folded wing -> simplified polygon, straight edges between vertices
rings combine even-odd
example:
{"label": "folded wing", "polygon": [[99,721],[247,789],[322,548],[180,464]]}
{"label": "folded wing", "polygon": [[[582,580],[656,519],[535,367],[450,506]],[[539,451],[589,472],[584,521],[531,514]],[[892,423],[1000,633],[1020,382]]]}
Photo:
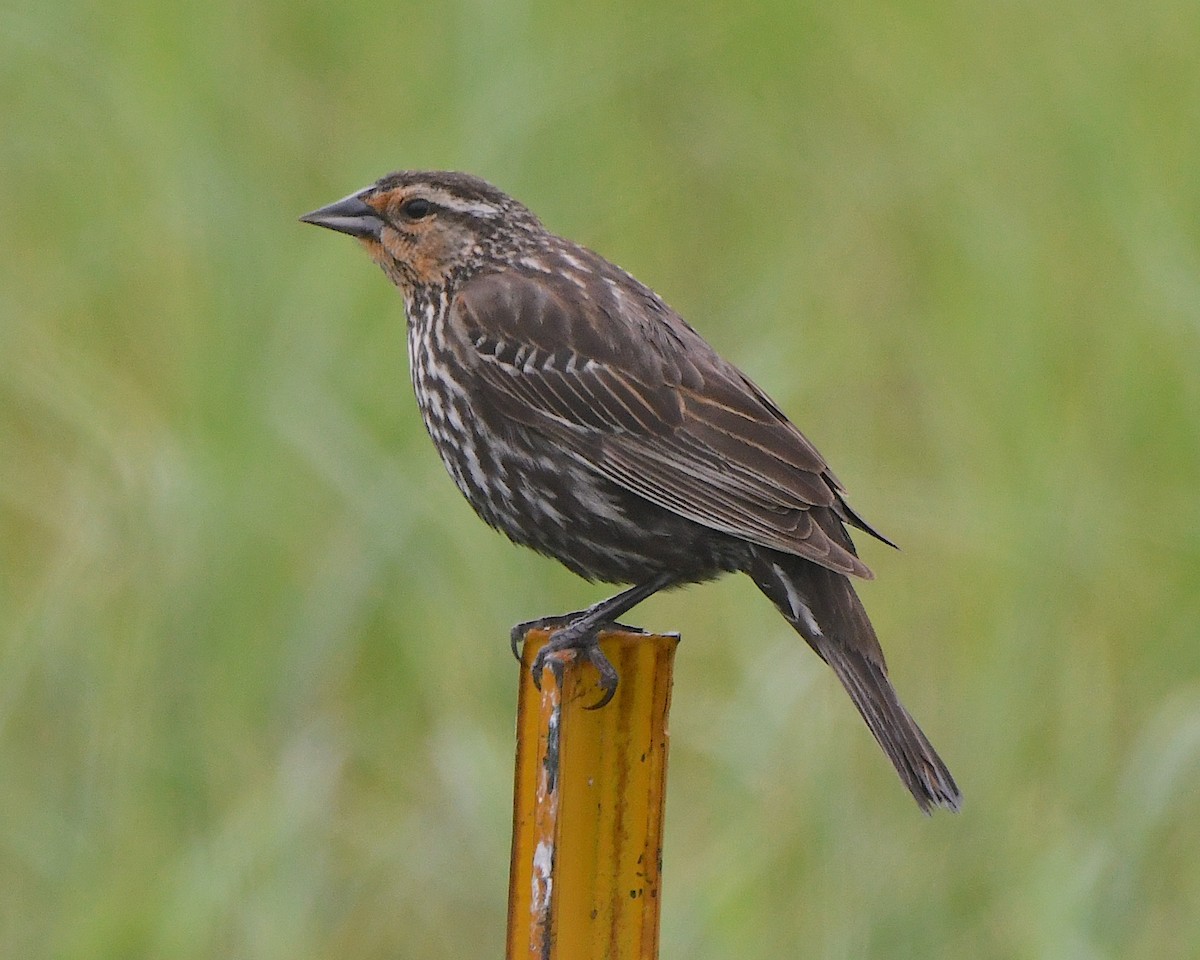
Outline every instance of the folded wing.
{"label": "folded wing", "polygon": [[864,526],[844,502],[842,489],[817,451],[765,395],[649,291],[638,286],[640,300],[613,293],[613,284],[594,291],[581,310],[576,282],[566,276],[508,274],[474,280],[458,295],[450,320],[482,403],[556,443],[611,481],[661,507],[705,526],[770,548],[801,556],[840,573],[871,577],[869,569],[845,545],[849,538],[831,537],[822,527],[840,521]]}

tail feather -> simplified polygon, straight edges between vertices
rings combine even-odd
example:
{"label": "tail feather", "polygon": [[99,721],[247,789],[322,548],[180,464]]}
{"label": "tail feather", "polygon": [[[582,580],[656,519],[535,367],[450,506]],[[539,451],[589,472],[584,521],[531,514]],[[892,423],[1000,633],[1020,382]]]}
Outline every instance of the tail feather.
{"label": "tail feather", "polygon": [[849,578],[798,557],[761,549],[747,572],[799,633],[833,669],[868,726],[924,813],[936,805],[958,810],[962,797],[947,767],[899,699],[887,675],[885,660],[874,630]]}

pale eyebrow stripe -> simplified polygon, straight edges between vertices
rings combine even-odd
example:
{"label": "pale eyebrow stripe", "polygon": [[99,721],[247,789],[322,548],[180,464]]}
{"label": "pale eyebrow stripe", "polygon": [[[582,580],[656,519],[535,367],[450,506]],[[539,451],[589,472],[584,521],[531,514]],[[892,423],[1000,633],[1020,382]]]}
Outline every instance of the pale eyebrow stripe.
{"label": "pale eyebrow stripe", "polygon": [[430,189],[422,193],[431,202],[444,208],[455,212],[477,216],[490,217],[499,216],[502,212],[500,207],[484,201],[467,201],[446,191],[438,189]]}

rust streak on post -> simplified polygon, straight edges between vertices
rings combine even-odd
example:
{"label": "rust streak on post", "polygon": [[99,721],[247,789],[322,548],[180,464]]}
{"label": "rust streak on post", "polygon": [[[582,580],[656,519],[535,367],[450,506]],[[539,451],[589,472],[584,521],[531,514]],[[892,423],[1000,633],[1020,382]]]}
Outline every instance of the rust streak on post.
{"label": "rust streak on post", "polygon": [[594,668],[568,654],[552,660],[539,693],[530,679],[530,665],[547,638],[545,631],[532,631],[525,642],[519,696],[507,960],[653,960],[658,954],[661,848],[668,736],[667,725],[676,637],[610,631],[601,637],[602,648],[621,677],[614,700],[600,710],[588,710],[600,695]]}

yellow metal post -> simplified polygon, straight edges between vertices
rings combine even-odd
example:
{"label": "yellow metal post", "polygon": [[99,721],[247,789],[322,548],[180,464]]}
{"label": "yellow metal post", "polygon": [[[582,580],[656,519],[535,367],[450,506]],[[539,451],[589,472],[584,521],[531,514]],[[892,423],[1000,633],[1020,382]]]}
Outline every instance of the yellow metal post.
{"label": "yellow metal post", "polygon": [[668,737],[667,722],[677,636],[611,632],[601,635],[601,647],[620,675],[614,699],[601,709],[589,709],[601,696],[594,667],[570,654],[551,656],[539,692],[531,681],[530,668],[548,633],[531,630],[524,645],[519,693],[507,960],[654,960],[658,955],[661,851]]}

